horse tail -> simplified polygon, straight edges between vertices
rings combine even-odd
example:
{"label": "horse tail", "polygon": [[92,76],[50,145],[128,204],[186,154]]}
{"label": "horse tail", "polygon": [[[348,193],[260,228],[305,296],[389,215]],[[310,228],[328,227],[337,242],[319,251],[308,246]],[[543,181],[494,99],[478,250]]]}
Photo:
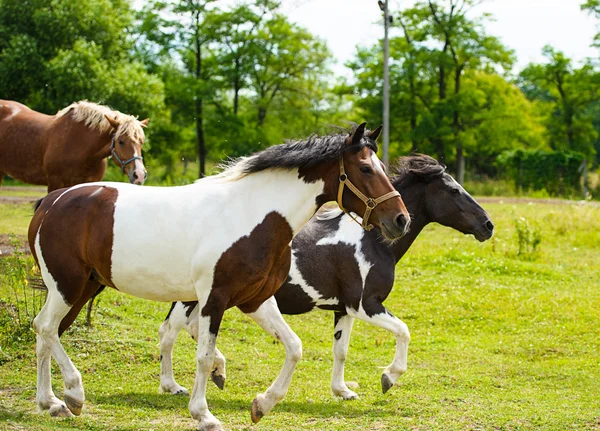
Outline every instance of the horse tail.
{"label": "horse tail", "polygon": [[38,209],[41,205],[45,197],[38,199],[34,204],[33,209],[34,207],[34,212],[38,210]]}

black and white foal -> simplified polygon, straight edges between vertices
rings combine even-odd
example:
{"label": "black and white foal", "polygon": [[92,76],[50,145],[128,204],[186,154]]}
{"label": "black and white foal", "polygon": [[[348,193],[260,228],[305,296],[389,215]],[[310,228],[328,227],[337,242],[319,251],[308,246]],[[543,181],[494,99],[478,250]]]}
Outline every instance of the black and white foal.
{"label": "black and white foal", "polygon": [[[407,325],[387,310],[382,303],[393,289],[395,267],[424,227],[433,221],[473,236],[481,242],[492,236],[494,226],[484,209],[445,171],[445,167],[429,156],[418,155],[399,158],[390,181],[401,194],[412,219],[410,233],[391,244],[383,242],[379,230],[365,231],[339,210],[319,211],[292,241],[292,263],[287,280],[275,294],[278,307],[283,314],[302,314],[317,308],[335,311],[334,347],[334,363],[331,387],[333,395],[348,399],[357,398],[357,394],[349,389],[344,380],[344,365],[354,319],[358,318],[392,332],[397,339],[395,360],[384,370],[381,380],[383,393],[387,392],[407,369],[407,351],[410,337]],[[198,309],[195,302],[176,302],[159,330],[161,355],[161,391],[173,394],[188,392],[174,381],[172,368],[172,347],[179,332],[183,327],[196,339]],[[225,358],[218,351],[211,377],[222,390],[225,378]]]}

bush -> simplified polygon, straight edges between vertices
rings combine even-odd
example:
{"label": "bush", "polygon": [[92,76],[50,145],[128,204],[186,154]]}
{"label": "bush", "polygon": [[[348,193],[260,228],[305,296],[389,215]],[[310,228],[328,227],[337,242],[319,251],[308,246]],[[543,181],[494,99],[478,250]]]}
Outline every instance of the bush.
{"label": "bush", "polygon": [[576,196],[581,194],[581,187],[582,175],[579,169],[585,158],[583,154],[575,152],[567,151],[527,150],[521,149],[502,153],[497,159],[498,165],[504,168],[509,178],[515,182],[516,187],[520,190],[545,190],[550,196]]}
{"label": "bush", "polygon": [[517,255],[524,258],[531,258],[535,256],[542,238],[540,229],[538,225],[530,222],[525,217],[520,217],[515,220],[515,224],[518,248]]}

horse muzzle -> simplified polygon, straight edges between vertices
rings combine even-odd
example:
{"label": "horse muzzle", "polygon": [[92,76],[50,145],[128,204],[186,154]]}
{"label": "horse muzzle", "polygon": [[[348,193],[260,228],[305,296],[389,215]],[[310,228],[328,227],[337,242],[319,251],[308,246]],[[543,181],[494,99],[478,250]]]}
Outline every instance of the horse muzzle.
{"label": "horse muzzle", "polygon": [[143,185],[147,177],[147,172],[143,164],[140,160],[135,160],[133,167],[127,174],[129,179],[130,183],[138,185]]}
{"label": "horse muzzle", "polygon": [[380,222],[381,231],[386,239],[391,240],[397,239],[402,237],[408,233],[410,225],[410,218],[407,218],[405,214],[401,213],[394,217],[390,217],[385,219]]}
{"label": "horse muzzle", "polygon": [[473,235],[479,242],[483,242],[489,239],[493,236],[494,226],[493,222],[488,218],[481,226],[473,231]]}

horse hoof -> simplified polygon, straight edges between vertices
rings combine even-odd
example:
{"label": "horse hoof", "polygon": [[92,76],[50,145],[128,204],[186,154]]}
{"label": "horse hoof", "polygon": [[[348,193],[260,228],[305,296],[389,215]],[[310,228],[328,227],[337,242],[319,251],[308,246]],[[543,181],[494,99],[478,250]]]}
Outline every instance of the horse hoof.
{"label": "horse hoof", "polygon": [[205,425],[200,424],[198,430],[201,431],[224,431],[220,423],[211,423],[207,424],[203,424]]}
{"label": "horse hoof", "polygon": [[355,400],[359,398],[357,394],[353,392],[351,392],[342,396],[343,400],[347,401],[351,400]]}
{"label": "horse hoof", "polygon": [[387,393],[393,386],[394,385],[391,381],[387,374],[382,374],[381,381],[381,385],[383,394]]}
{"label": "horse hoof", "polygon": [[83,405],[83,403],[76,400],[75,399],[68,396],[65,396],[65,401],[66,405],[68,408],[74,415],[79,416],[81,413]]}
{"label": "horse hoof", "polygon": [[183,388],[182,388],[172,393],[172,395],[179,396],[185,396],[189,395],[189,391],[187,389]]}
{"label": "horse hoof", "polygon": [[74,416],[67,406],[63,404],[56,404],[49,409],[49,412],[50,416],[55,417],[69,417]]}
{"label": "horse hoof", "polygon": [[211,374],[211,378],[213,382],[218,388],[222,390],[224,389],[225,379],[222,375],[217,374],[213,371]]}
{"label": "horse hoof", "polygon": [[252,402],[251,417],[253,423],[258,423],[264,415],[264,413],[262,412],[257,399],[256,397]]}

